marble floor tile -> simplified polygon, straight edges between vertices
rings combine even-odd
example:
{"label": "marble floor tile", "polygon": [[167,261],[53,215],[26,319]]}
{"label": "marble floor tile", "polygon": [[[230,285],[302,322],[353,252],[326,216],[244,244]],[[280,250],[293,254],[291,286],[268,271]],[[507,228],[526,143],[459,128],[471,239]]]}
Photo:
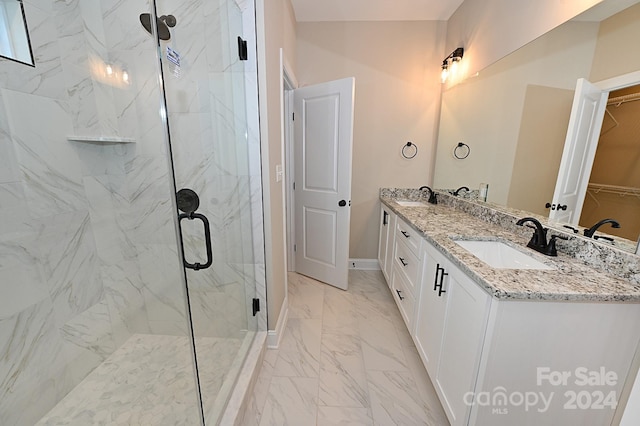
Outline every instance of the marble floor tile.
{"label": "marble floor tile", "polygon": [[[380,271],[349,271],[349,291],[342,291],[294,273],[290,274],[289,310],[300,314],[301,318],[289,318],[279,349],[267,351],[260,375],[244,419],[244,426],[272,425],[321,426],[346,425],[411,425],[444,426],[449,424],[432,384],[407,331],[386,283]],[[317,308],[316,299],[322,294],[322,311]],[[318,318],[306,319],[312,312],[321,313]]]}
{"label": "marble floor tile", "polygon": [[367,371],[368,383],[371,396],[371,407],[375,423],[382,425],[423,425],[436,424],[429,422],[429,412],[425,403],[416,389],[416,384],[410,372],[406,371]]}
{"label": "marble floor tile", "polygon": [[330,407],[329,407],[320,406],[318,409],[318,415],[316,425],[321,426],[334,426],[338,425],[345,426],[373,426],[374,424],[373,420],[370,414],[369,409],[365,408]]}
{"label": "marble floor tile", "polygon": [[284,336],[281,343],[278,358],[275,365],[274,372],[274,376],[299,377],[318,377],[320,366],[321,344],[321,319],[289,319],[287,326],[287,331]]}
{"label": "marble floor tile", "polygon": [[293,426],[310,425],[315,424],[317,413],[317,398],[318,378],[290,377],[272,377],[268,398],[259,425],[264,426],[270,425],[277,426],[289,425]]}
{"label": "marble floor tile", "polygon": [[316,282],[307,277],[296,274],[292,277],[292,273],[288,273],[290,278],[288,291],[289,303],[289,318],[321,318],[323,310],[324,288]]}
{"label": "marble floor tile", "polygon": [[359,319],[359,326],[365,365],[368,370],[387,371],[407,371],[407,365],[399,338],[397,334],[396,327],[390,322],[383,319],[374,320],[368,319]]}
{"label": "marble floor tile", "polygon": [[365,367],[359,338],[351,336],[324,334],[322,338],[322,350],[320,376],[319,404],[323,406],[342,407],[368,407],[369,403]]}
{"label": "marble floor tile", "polygon": [[356,307],[353,295],[338,289],[325,289],[322,325],[322,333],[346,335],[355,336],[359,336],[358,321],[358,316],[356,312]]}

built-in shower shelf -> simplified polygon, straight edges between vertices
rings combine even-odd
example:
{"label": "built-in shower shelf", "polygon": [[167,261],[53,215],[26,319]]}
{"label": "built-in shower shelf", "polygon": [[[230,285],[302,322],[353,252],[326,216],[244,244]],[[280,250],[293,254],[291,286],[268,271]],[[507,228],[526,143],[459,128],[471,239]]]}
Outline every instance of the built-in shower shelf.
{"label": "built-in shower shelf", "polygon": [[101,136],[97,137],[93,136],[77,136],[67,136],[67,141],[84,142],[90,143],[113,144],[123,144],[136,143],[136,140],[133,138],[128,138],[113,136]]}

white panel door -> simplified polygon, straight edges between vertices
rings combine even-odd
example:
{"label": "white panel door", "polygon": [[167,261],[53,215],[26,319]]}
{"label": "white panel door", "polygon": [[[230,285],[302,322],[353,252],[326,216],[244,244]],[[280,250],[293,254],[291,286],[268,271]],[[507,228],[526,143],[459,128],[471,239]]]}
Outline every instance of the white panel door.
{"label": "white panel door", "polygon": [[342,289],[347,290],[350,214],[352,140],[353,124],[354,78],[347,78],[294,90],[295,198],[296,271]]}
{"label": "white panel door", "polygon": [[563,153],[549,217],[553,220],[577,225],[579,220],[584,201],[599,138],[604,114],[609,93],[603,91],[584,79],[578,79]]}

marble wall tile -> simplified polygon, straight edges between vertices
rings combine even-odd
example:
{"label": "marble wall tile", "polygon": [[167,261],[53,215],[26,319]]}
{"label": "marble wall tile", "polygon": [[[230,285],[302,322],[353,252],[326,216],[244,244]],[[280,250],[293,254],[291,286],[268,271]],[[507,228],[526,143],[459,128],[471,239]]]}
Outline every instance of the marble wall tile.
{"label": "marble wall tile", "polygon": [[20,237],[32,230],[30,223],[32,220],[28,212],[27,200],[25,196],[24,185],[22,182],[13,182],[9,183],[0,183],[0,217],[2,217],[2,221],[0,221],[0,239],[9,239],[13,236]]}
{"label": "marble wall tile", "polygon": [[109,310],[114,341],[117,347],[121,346],[132,334],[149,334],[150,332],[143,291],[144,283],[140,274],[140,268],[136,260],[127,260],[114,265],[103,264],[101,269],[103,283],[105,290],[105,297]]}
{"label": "marble wall tile", "polygon": [[108,265],[116,265],[136,258],[137,250],[133,241],[126,215],[129,211],[128,192],[126,180],[123,176],[96,176],[94,177],[84,177],[83,182],[89,205],[89,210],[98,256],[102,262]]}
{"label": "marble wall tile", "polygon": [[174,322],[181,327],[187,326],[185,290],[180,274],[180,264],[177,254],[164,245],[144,245],[140,244],[138,258],[142,280],[144,284],[142,291],[144,297],[148,317],[150,321],[157,321]]}
{"label": "marble wall tile", "polygon": [[[125,163],[130,151],[133,149],[129,144],[106,144],[79,142],[70,142],[70,145],[75,152],[79,159],[81,167],[81,172],[83,176],[90,176],[99,177],[106,176],[112,179],[119,179],[119,182],[123,182],[120,186],[125,188],[126,182],[123,178],[125,175]],[[126,196],[128,202],[128,193],[118,189],[115,194]]]}
{"label": "marble wall tile", "polygon": [[8,318],[44,300],[49,298],[48,286],[40,264],[38,250],[39,242],[36,235],[32,233],[26,233],[20,236],[0,236],[0,295],[0,319]]}
{"label": "marble wall tile", "polygon": [[[82,183],[82,175],[77,156],[66,140],[66,136],[72,133],[72,126],[64,104],[53,100],[12,91],[4,90],[3,97],[8,115],[12,138],[14,142],[22,178],[25,182],[25,193],[33,217],[43,217],[66,212],[87,209]],[[38,116],[38,126],[33,126],[31,116]]]}
{"label": "marble wall tile", "polygon": [[[210,290],[199,288],[195,288],[191,285],[193,276],[205,276],[209,270],[188,271],[187,275],[189,286],[190,301],[195,335],[211,337],[235,337],[242,336],[248,330],[256,330],[256,323],[251,311],[251,294],[247,294],[252,290],[246,288],[246,283],[254,283],[252,278],[238,274],[239,279],[234,282],[219,287],[215,290]],[[252,269],[254,265],[246,265],[246,268],[236,265],[236,268],[246,269]]]}
{"label": "marble wall tile", "polygon": [[116,350],[107,300],[102,300],[85,311],[66,322],[60,329],[61,334],[64,341],[64,350],[69,363],[74,366],[71,370],[75,383],[79,383],[92,371]]}
{"label": "marble wall tile", "polygon": [[0,183],[5,183],[18,182],[20,179],[20,172],[14,146],[10,136],[9,122],[4,100],[3,90],[0,90]]}
{"label": "marble wall tile", "polygon": [[66,358],[55,320],[53,307],[50,300],[46,299],[13,316],[0,320],[0,424],[19,424],[23,421],[27,424],[32,424],[71,389],[74,384],[66,367]]}
{"label": "marble wall tile", "polygon": [[[79,66],[69,62],[65,62],[63,66],[64,70],[64,75],[67,91],[69,109],[73,122],[73,130],[69,135],[98,136],[102,134],[100,128],[99,117],[95,100],[95,93],[93,81],[85,63]],[[71,37],[61,40],[64,49],[76,52],[86,47],[82,36]],[[82,57],[74,61],[70,58],[66,58],[70,61],[77,62],[83,61],[87,62],[86,52]],[[80,43],[79,47],[76,43],[76,40]]]}
{"label": "marble wall tile", "polygon": [[39,244],[38,253],[46,277],[50,295],[56,311],[57,325],[62,326],[70,319],[86,310],[100,301],[104,294],[99,261],[88,212],[77,212],[45,218],[40,223],[41,229],[38,235]]}
{"label": "marble wall tile", "polygon": [[52,11],[55,17],[54,23],[56,30],[57,38],[81,34],[84,29],[80,5],[80,0],[67,0],[63,1],[55,1],[51,2]]}
{"label": "marble wall tile", "polygon": [[131,50],[135,51],[146,50],[153,44],[151,36],[142,27],[139,20],[140,13],[150,13],[150,6],[148,0],[104,0],[100,2],[102,7],[103,25],[105,29],[106,46],[110,50]]}

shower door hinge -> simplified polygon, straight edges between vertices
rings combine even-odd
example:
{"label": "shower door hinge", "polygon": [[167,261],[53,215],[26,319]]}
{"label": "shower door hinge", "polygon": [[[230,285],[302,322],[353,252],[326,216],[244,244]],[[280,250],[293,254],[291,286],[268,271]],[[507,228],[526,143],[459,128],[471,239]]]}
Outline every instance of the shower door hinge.
{"label": "shower door hinge", "polygon": [[239,35],[237,39],[238,41],[238,51],[239,59],[242,61],[247,60],[248,58],[247,41],[243,40]]}
{"label": "shower door hinge", "polygon": [[257,312],[261,311],[260,310],[260,300],[257,298],[253,298],[252,303],[253,316],[256,316]]}

